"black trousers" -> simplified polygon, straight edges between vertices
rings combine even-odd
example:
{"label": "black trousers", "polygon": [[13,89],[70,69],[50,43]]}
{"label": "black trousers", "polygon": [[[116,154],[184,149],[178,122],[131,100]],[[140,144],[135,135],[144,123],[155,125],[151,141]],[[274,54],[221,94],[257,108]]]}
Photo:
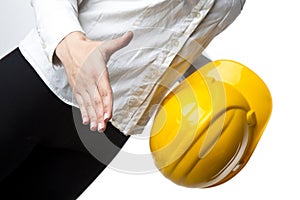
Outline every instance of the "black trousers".
{"label": "black trousers", "polygon": [[[105,168],[108,163],[103,163],[99,161],[87,151],[79,137],[74,123],[73,116],[74,112],[80,116],[79,109],[75,109],[58,99],[43,82],[38,75],[22,55],[18,48],[0,60],[0,90],[1,94],[0,101],[0,199],[13,199],[17,198],[28,199],[76,199]],[[124,145],[128,138],[109,123],[104,136],[108,138],[112,145],[118,146],[120,148]],[[111,151],[107,147],[106,160],[111,161],[119,151]],[[89,126],[80,127],[86,130],[86,134],[100,134],[89,131]]]}

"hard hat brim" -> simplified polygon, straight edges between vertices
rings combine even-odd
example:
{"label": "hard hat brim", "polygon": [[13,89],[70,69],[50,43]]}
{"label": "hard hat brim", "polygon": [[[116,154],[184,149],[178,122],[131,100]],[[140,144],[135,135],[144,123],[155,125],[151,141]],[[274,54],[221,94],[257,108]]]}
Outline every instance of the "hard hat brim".
{"label": "hard hat brim", "polygon": [[246,156],[242,159],[245,161],[243,166],[234,174],[230,175],[216,185],[218,185],[225,182],[231,178],[243,168],[246,164],[251,156],[257,145],[269,120],[272,110],[272,98],[270,92],[268,88],[262,79],[254,72],[250,69],[244,65],[238,62],[231,60],[216,60],[208,64],[200,69],[202,75],[206,77],[210,77],[214,79],[228,84],[235,88],[241,95],[245,98],[249,105],[251,110],[251,115],[247,116],[250,118],[254,116],[253,120],[248,118],[248,121],[253,121],[252,139],[248,145],[247,151],[249,151],[245,153]]}

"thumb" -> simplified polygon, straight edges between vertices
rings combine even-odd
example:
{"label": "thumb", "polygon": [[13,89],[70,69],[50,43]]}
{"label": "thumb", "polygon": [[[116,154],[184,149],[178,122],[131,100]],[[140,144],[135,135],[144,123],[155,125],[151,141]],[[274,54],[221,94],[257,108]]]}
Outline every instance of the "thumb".
{"label": "thumb", "polygon": [[133,33],[132,31],[128,31],[123,35],[117,38],[110,40],[106,41],[103,45],[104,49],[105,49],[107,58],[109,58],[113,53],[126,46],[127,46],[132,39],[133,37]]}

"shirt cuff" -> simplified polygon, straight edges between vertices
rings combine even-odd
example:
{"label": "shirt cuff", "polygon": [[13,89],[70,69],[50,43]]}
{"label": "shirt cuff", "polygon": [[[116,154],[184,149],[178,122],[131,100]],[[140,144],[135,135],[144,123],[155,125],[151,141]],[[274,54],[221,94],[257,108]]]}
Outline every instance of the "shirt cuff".
{"label": "shirt cuff", "polygon": [[78,2],[80,1],[74,0],[32,0],[31,4],[34,9],[36,17],[36,25],[37,31],[41,40],[41,45],[45,52],[49,61],[49,62],[53,63],[54,57],[54,53],[57,46],[63,38],[72,32],[76,31],[85,32],[82,28],[78,19]]}

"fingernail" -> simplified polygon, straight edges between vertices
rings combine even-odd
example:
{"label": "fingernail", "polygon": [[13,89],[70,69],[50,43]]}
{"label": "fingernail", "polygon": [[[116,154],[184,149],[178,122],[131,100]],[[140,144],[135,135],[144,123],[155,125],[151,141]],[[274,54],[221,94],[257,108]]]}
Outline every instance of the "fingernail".
{"label": "fingernail", "polygon": [[90,127],[90,128],[93,132],[95,130],[97,126],[95,122],[91,122]]}
{"label": "fingernail", "polygon": [[98,126],[98,130],[99,132],[103,132],[104,125],[102,124],[104,123],[99,123]]}
{"label": "fingernail", "polygon": [[105,121],[108,120],[108,114],[106,112],[104,115],[104,119]]}
{"label": "fingernail", "polygon": [[84,117],[83,120],[82,124],[83,123],[85,125],[87,125],[88,121],[88,118]]}

